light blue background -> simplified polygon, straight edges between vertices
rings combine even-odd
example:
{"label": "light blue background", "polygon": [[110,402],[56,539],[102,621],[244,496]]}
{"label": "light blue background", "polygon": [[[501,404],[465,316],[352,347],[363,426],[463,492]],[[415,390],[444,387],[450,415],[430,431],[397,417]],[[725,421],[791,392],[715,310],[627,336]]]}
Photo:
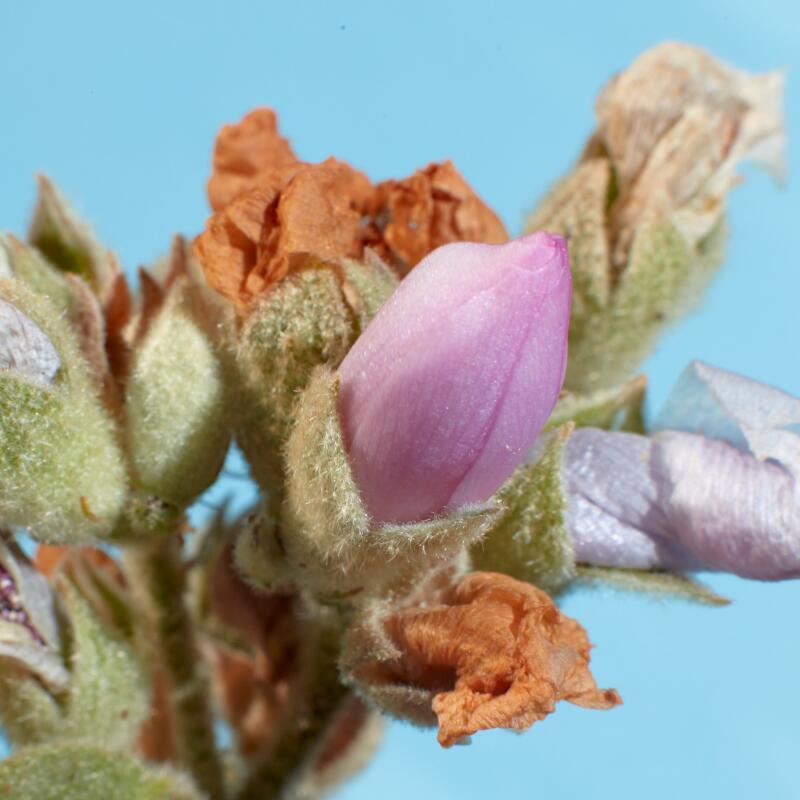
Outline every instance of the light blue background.
{"label": "light blue background", "polygon": [[[173,232],[197,233],[207,212],[204,195],[211,144],[218,127],[260,104],[278,108],[282,127],[301,156],[312,161],[334,154],[355,164],[376,179],[407,174],[431,160],[450,157],[513,230],[547,185],[569,166],[592,127],[592,99],[605,80],[644,49],[666,38],[690,40],[751,71],[788,67],[788,129],[800,140],[800,15],[794,0],[746,2],[556,2],[541,6],[519,2],[246,3],[236,2],[47,2],[0,0],[0,228],[23,232],[33,196],[33,172],[44,170],[74,199],[130,270],[163,252]],[[565,610],[583,622],[596,646],[592,666],[600,684],[619,688],[626,706],[605,714],[566,706],[522,737],[500,732],[478,735],[470,747],[440,751],[433,734],[393,723],[372,766],[338,795],[343,800],[362,798],[572,798],[793,798],[800,796],[799,584],[765,585],[712,576],[713,587],[736,600],[731,608],[712,610],[603,592],[581,593],[568,598]],[[665,338],[648,364],[654,403],[660,401],[687,360],[697,356],[800,394],[800,187],[791,169],[788,188],[781,190],[756,173],[731,198],[732,238],[727,266],[698,311]],[[800,160],[793,141],[789,163]]]}

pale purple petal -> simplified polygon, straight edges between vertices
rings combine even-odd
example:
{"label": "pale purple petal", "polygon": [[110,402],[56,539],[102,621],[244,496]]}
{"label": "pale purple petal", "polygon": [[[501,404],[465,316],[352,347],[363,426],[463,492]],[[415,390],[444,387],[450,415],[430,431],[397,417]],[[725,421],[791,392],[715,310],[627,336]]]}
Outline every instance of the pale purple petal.
{"label": "pale purple petal", "polygon": [[568,526],[578,561],[607,566],[683,570],[705,569],[727,571],[746,577],[768,580],[800,577],[800,489],[790,472],[778,464],[757,459],[721,441],[682,432],[665,431],[652,438],[581,428],[569,439],[564,462],[564,478],[568,501]]}
{"label": "pale purple petal", "polygon": [[674,430],[701,434],[709,438],[722,440],[763,460],[768,458],[779,461],[800,480],[800,400],[778,389],[695,360],[684,371],[653,425],[653,431]]}
{"label": "pale purple petal", "polygon": [[562,238],[539,233],[502,245],[456,243],[435,250],[410,273],[356,343],[340,366],[342,422],[352,468],[365,506],[377,522],[403,522],[424,519],[441,511],[487,500],[520,463],[552,410],[563,379],[572,284],[565,245]]}
{"label": "pale purple petal", "polygon": [[686,570],[700,568],[698,560],[687,550],[671,541],[669,521],[660,507],[659,498],[660,486],[651,468],[652,441],[646,437],[625,433],[610,433],[599,429],[583,428],[575,431],[567,442],[563,472],[568,503],[567,527],[571,535],[576,561],[597,565],[625,568]]}
{"label": "pale purple petal", "polygon": [[800,491],[794,477],[779,464],[760,461],[726,443],[684,433],[666,432],[655,437],[654,467],[669,490],[664,507],[674,539],[692,551],[710,568],[732,572],[742,576],[766,580],[776,580],[800,577]]}

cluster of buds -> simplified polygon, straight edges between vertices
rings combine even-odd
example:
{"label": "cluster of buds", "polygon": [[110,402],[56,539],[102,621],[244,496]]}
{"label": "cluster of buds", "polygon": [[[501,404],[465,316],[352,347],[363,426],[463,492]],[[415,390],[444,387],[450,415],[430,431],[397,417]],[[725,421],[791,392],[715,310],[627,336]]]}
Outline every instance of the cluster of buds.
{"label": "cluster of buds", "polygon": [[[687,574],[711,568],[765,581],[800,577],[800,399],[699,362],[690,365],[654,426],[643,422],[644,379],[631,376],[662,327],[685,309],[718,264],[724,237],[723,203],[737,164],[748,155],[777,168],[782,134],[778,77],[744,75],[687,46],[663,45],[646,54],[602,92],[596,129],[577,165],[532,214],[527,235],[513,239],[450,162],[430,165],[405,179],[377,183],[342,161],[303,162],[279,133],[274,112],[260,108],[220,131],[207,190],[213,213],[190,247],[178,237],[155,277],[143,270],[136,302],[118,265],[44,178],[28,242],[0,238],[0,527],[0,719],[19,752],[0,766],[0,781],[32,794],[69,766],[77,781],[130,787],[130,797],[317,797],[362,765],[377,743],[381,713],[437,726],[445,748],[487,728],[525,729],[566,702],[606,710],[622,702],[615,689],[599,689],[589,669],[589,636],[552,599],[576,581],[603,579],[713,602],[719,599]],[[233,436],[263,494],[259,505],[232,522],[222,511],[191,540],[185,511],[216,478]],[[22,529],[40,543],[33,565],[11,540]],[[222,766],[213,721],[225,720],[233,740]],[[120,559],[82,544],[92,541],[121,547]]]}

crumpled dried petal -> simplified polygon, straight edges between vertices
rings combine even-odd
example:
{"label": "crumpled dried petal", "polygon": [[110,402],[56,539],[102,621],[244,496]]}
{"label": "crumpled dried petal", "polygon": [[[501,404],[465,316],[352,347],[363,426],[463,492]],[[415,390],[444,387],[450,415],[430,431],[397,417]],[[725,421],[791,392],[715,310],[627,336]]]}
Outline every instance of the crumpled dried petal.
{"label": "crumpled dried petal", "polygon": [[467,241],[494,244],[505,243],[509,237],[500,219],[478,196],[465,180],[450,160],[439,164],[434,163],[405,179],[385,181],[377,185],[371,211],[382,240],[376,243],[376,250],[404,274],[437,247],[454,241]]}
{"label": "crumpled dried petal", "polygon": [[615,690],[598,690],[589,669],[589,643],[583,627],[561,613],[546,593],[531,585],[497,573],[471,573],[441,598],[441,603],[396,611],[385,618],[384,626],[397,649],[397,659],[383,666],[383,673],[395,682],[438,691],[431,705],[439,720],[439,741],[445,748],[480,730],[499,728],[522,730],[553,712],[557,701],[564,700],[586,708],[607,709],[623,702]]}
{"label": "crumpled dried petal", "polygon": [[344,163],[331,158],[319,164],[306,164],[290,170],[280,185],[259,186],[244,193],[228,206],[208,220],[205,231],[195,240],[194,249],[203,266],[208,283],[243,311],[260,295],[290,272],[316,262],[335,262],[344,257],[360,257],[364,251],[363,220],[372,191],[371,184],[365,175]]}
{"label": "crumpled dried petal", "polygon": [[785,134],[781,102],[783,77],[779,71],[757,76],[730,67],[699,48],[670,41],[648,51],[606,86],[596,105],[598,128],[587,149],[586,158],[605,151],[614,166],[618,198],[611,212],[611,241],[616,243],[613,254],[615,267],[624,264],[635,230],[643,220],[666,213],[692,246],[713,230],[723,213],[725,195],[735,182],[735,168],[747,157],[780,178],[784,169]]}
{"label": "crumpled dried petal", "polygon": [[275,189],[283,183],[282,177],[285,169],[300,166],[302,162],[296,157],[288,141],[277,132],[277,115],[270,108],[258,108],[248,113],[237,123],[223,126],[217,137],[214,148],[212,174],[208,182],[208,193],[210,205],[214,211],[220,211],[248,189],[273,185]]}
{"label": "crumpled dried petal", "polygon": [[256,754],[279,728],[280,720],[293,698],[300,673],[301,631],[297,615],[298,598],[294,594],[257,592],[236,573],[231,560],[232,548],[227,546],[215,563],[209,577],[208,593],[209,609],[214,617],[231,631],[240,635],[247,649],[226,645],[221,638],[207,638],[206,652],[212,667],[214,688],[227,717],[236,734],[242,753],[248,755]]}

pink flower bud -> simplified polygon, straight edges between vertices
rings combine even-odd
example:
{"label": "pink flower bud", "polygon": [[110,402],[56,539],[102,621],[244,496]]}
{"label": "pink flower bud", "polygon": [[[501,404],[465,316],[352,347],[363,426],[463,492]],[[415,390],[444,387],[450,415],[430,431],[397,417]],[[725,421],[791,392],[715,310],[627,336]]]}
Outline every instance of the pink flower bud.
{"label": "pink flower bud", "polygon": [[568,326],[571,302],[571,276],[564,238],[540,232],[500,245],[457,243],[440,247],[418,264],[379,312],[341,364],[341,419],[351,465],[365,507],[376,522],[417,522],[445,511],[488,500],[524,458],[547,419],[559,395],[566,364]]}

